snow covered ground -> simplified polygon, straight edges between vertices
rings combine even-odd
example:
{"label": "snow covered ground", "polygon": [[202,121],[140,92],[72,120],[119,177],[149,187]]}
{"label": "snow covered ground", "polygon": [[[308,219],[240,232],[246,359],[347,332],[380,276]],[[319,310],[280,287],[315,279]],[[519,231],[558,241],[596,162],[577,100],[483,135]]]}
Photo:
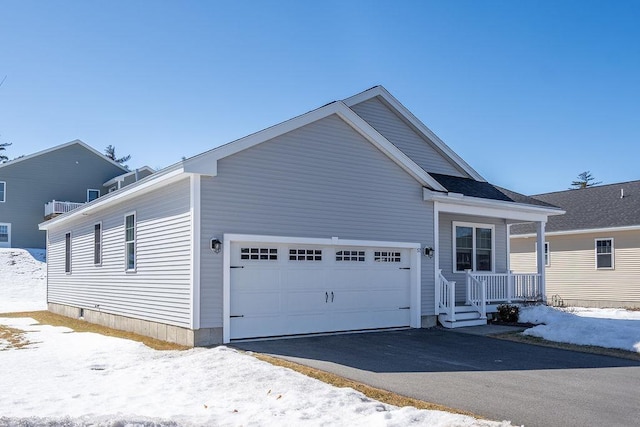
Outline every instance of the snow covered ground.
{"label": "snow covered ground", "polygon": [[552,341],[620,349],[640,353],[640,311],[631,311],[620,309],[599,309],[571,307],[562,309],[545,306],[533,306],[521,308],[519,318],[520,322],[533,323],[539,325],[524,331],[524,334],[541,338]]}
{"label": "snow covered ground", "polygon": [[[156,351],[136,342],[90,333],[77,333],[65,328],[37,324],[30,318],[3,318],[0,314],[0,325],[26,331],[23,338],[31,343],[22,349],[12,348],[0,339],[0,426],[126,426],[221,426],[306,425],[401,426],[418,425],[441,426],[510,426],[508,422],[491,422],[445,412],[420,410],[410,407],[400,408],[380,403],[348,388],[337,388],[281,367],[277,367],[227,347],[181,351]],[[44,309],[44,264],[25,251],[14,249],[0,249],[0,312]]]}

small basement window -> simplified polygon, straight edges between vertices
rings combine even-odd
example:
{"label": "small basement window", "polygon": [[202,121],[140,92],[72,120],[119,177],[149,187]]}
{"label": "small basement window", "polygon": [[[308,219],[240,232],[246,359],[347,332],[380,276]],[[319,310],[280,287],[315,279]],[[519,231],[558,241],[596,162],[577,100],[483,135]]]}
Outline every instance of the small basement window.
{"label": "small basement window", "polygon": [[401,262],[401,254],[400,252],[388,251],[375,251],[374,254],[374,261],[377,262]]}
{"label": "small basement window", "polygon": [[243,247],[241,250],[241,260],[278,260],[278,252],[277,248],[269,248],[247,247]]}
{"label": "small basement window", "polygon": [[318,249],[289,249],[289,261],[322,261],[322,250]]}
{"label": "small basement window", "polygon": [[349,250],[336,251],[336,261],[342,262],[343,261],[347,261],[364,262],[366,258],[365,255],[365,251]]}

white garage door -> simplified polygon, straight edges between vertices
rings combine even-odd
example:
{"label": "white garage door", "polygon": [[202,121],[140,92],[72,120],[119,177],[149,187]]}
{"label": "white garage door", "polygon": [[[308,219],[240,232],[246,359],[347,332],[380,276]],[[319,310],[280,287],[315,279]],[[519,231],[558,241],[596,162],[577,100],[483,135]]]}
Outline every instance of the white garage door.
{"label": "white garage door", "polygon": [[410,248],[358,247],[252,243],[233,242],[231,246],[230,283],[230,338],[232,339],[409,326],[411,293]]}

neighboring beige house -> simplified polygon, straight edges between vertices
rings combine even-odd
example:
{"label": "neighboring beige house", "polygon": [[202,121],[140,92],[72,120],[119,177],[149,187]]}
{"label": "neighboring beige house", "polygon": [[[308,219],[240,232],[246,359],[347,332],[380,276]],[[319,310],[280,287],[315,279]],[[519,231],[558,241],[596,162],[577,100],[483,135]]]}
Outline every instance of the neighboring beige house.
{"label": "neighboring beige house", "polygon": [[[621,183],[535,195],[531,197],[566,210],[566,215],[549,217],[546,227],[545,253],[547,298],[549,302],[570,305],[601,307],[631,307],[640,308],[640,180]],[[536,236],[533,224],[520,224],[511,226],[510,268],[519,272],[536,271]]]}

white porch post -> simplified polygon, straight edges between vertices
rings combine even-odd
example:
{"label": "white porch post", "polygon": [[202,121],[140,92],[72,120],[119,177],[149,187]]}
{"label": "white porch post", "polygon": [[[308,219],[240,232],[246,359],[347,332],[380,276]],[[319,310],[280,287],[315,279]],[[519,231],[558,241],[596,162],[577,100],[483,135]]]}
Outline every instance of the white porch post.
{"label": "white porch post", "polygon": [[434,200],[433,205],[433,238],[434,260],[434,267],[435,305],[435,309],[436,317],[440,312],[439,303],[442,296],[440,295],[441,291],[439,284],[440,282],[439,278],[440,274],[439,257],[440,257],[439,250],[439,209],[438,202]]}
{"label": "white porch post", "polygon": [[536,244],[537,272],[540,278],[540,292],[542,296],[544,302],[546,302],[546,291],[545,268],[545,222],[540,220],[537,224],[537,239]]}

